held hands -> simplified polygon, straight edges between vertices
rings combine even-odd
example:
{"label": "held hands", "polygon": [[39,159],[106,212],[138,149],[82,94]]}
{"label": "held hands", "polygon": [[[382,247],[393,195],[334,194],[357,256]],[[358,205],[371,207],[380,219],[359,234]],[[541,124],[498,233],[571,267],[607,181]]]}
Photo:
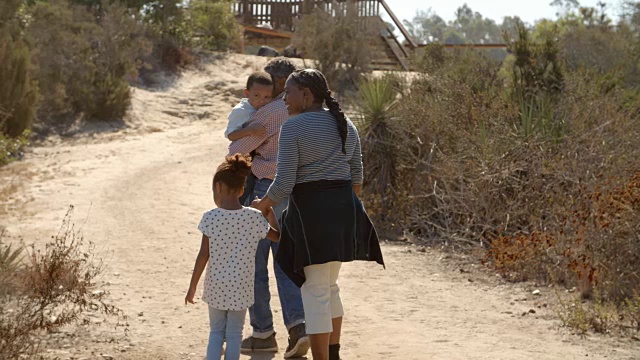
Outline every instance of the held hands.
{"label": "held hands", "polygon": [[266,218],[268,217],[271,206],[271,204],[269,204],[269,199],[267,198],[259,199],[257,196],[253,201],[251,205],[251,207],[252,207],[261,211],[264,217]]}

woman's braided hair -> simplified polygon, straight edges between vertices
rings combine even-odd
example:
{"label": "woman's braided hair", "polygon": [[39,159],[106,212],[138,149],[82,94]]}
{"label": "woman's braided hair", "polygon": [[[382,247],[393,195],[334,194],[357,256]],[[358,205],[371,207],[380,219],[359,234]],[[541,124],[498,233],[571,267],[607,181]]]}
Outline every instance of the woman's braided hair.
{"label": "woman's braided hair", "polygon": [[313,69],[295,70],[290,76],[290,78],[298,87],[307,88],[311,91],[315,102],[320,103],[326,103],[329,110],[336,120],[339,132],[342,142],[342,152],[346,155],[346,150],[345,146],[347,137],[348,130],[346,117],[339,104],[329,89],[327,81],[325,77],[320,71]]}

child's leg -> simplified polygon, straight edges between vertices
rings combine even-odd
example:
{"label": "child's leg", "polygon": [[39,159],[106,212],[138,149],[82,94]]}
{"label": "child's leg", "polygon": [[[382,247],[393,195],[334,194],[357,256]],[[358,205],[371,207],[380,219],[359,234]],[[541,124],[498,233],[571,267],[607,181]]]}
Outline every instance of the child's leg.
{"label": "child's leg", "polygon": [[225,333],[227,320],[227,311],[219,310],[209,306],[210,330],[209,342],[207,349],[207,360],[221,360],[223,343],[225,337]]}
{"label": "child's leg", "polygon": [[245,321],[247,309],[239,311],[228,311],[227,315],[226,334],[226,341],[225,360],[238,360],[240,356],[243,329]]}

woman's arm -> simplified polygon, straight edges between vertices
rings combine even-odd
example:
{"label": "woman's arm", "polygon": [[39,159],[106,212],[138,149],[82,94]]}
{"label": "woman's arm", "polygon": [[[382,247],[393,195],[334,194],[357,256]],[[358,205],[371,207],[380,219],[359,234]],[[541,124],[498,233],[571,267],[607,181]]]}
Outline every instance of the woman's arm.
{"label": "woman's arm", "polygon": [[209,238],[203,234],[202,238],[201,245],[195,264],[190,284],[189,289],[185,298],[185,304],[190,303],[194,304],[194,298],[198,283],[203,272],[209,259]]}
{"label": "woman's arm", "polygon": [[355,132],[355,145],[353,153],[351,158],[349,161],[351,175],[351,179],[353,184],[353,189],[356,195],[360,195],[361,188],[363,181],[363,167],[361,147],[360,139],[356,128],[353,125],[349,128]]}
{"label": "woman's arm", "polygon": [[275,215],[275,213],[271,207],[269,209],[267,218],[269,222],[270,228],[267,238],[268,239],[274,242],[279,242],[280,238],[280,227]]}
{"label": "woman's arm", "polygon": [[252,207],[256,209],[260,210],[265,218],[269,219],[269,211],[276,203],[275,201],[265,196],[265,197],[261,199],[257,199],[252,202]]}

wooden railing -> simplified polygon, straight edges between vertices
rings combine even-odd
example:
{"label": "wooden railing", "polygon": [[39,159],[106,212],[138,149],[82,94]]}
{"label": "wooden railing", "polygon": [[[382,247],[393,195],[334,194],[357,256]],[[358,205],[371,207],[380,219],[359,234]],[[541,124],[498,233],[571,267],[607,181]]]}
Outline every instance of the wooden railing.
{"label": "wooden railing", "polygon": [[[335,1],[329,0],[237,0],[233,6],[234,13],[242,22],[246,26],[259,26],[263,24],[268,24],[276,31],[283,32],[293,32],[295,28],[295,20],[317,8],[322,9],[333,15],[347,10],[347,6],[336,5]],[[419,46],[414,40],[402,23],[395,15],[385,0],[337,0],[338,3],[350,2],[355,3],[359,17],[367,18],[375,21],[386,27],[381,17],[381,12],[386,12],[402,35],[405,41],[401,41],[390,31],[380,33],[384,40],[388,44],[402,66],[406,68],[406,60],[409,56],[409,52]],[[366,25],[370,21],[364,21]]]}
{"label": "wooden railing", "polygon": [[[344,11],[344,7],[334,7],[332,0],[237,0],[233,5],[233,13],[240,18],[245,25],[259,25],[265,23],[271,25],[275,30],[294,31],[294,19],[298,18],[318,7],[323,9],[328,12],[334,14],[339,11]],[[381,4],[379,0],[338,0],[338,2],[354,1],[357,5],[358,15],[364,17],[372,17],[380,15]]]}

